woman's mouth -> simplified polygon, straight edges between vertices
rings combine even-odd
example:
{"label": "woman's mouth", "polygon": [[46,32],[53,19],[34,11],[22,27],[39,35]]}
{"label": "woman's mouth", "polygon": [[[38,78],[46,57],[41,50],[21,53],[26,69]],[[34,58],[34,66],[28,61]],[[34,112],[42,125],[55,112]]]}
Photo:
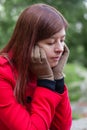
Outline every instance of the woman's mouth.
{"label": "woman's mouth", "polygon": [[60,57],[60,56],[56,57],[52,57],[52,60],[55,61],[59,61]]}

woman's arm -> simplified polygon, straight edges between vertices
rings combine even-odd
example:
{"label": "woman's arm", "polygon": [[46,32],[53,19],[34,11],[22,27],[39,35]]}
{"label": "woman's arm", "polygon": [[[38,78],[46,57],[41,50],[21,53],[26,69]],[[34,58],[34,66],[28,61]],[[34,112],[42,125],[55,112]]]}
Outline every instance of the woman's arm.
{"label": "woman's arm", "polygon": [[[55,109],[57,105],[60,100],[60,96],[56,93],[46,88],[37,86],[33,97],[31,110],[30,112],[26,112],[28,111],[22,105],[17,102],[14,96],[11,82],[8,76],[7,78],[5,72],[3,74],[3,71],[0,71],[0,120],[6,125],[9,130],[48,130],[48,128],[49,128],[55,112]],[[2,70],[2,67],[0,67],[0,70]]]}
{"label": "woman's arm", "polygon": [[50,130],[70,130],[72,122],[72,114],[71,107],[69,99],[67,87],[65,85],[64,88],[64,92],[62,94],[58,94],[61,95],[62,98],[60,103],[58,104],[60,105],[57,105],[55,114],[51,125]]}

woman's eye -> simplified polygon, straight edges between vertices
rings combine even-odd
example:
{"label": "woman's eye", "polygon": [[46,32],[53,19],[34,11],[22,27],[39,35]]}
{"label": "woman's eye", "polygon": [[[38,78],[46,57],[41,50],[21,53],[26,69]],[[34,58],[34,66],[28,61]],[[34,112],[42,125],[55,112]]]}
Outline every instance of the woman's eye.
{"label": "woman's eye", "polygon": [[64,42],[65,42],[65,39],[62,39],[59,41]]}
{"label": "woman's eye", "polygon": [[49,42],[51,43],[46,43],[49,45],[53,45],[55,43]]}

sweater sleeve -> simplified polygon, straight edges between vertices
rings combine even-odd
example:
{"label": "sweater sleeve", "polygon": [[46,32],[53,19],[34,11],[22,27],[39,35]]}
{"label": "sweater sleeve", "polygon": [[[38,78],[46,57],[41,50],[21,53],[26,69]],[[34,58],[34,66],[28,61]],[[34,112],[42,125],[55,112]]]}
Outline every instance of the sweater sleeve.
{"label": "sweater sleeve", "polygon": [[46,88],[41,87],[37,86],[36,90],[35,90],[31,105],[31,111],[28,112],[25,108],[25,107],[18,103],[14,96],[11,80],[10,81],[9,76],[6,76],[6,72],[4,72],[2,67],[0,67],[0,119],[6,127],[10,130],[48,130],[50,126],[52,120],[55,112],[55,109],[59,102],[61,97],[55,92],[52,91]]}
{"label": "sweater sleeve", "polygon": [[62,98],[60,103],[58,104],[60,105],[57,105],[55,113],[53,120],[51,124],[50,130],[70,130],[72,122],[72,114],[71,107],[69,99],[67,87],[64,85],[64,92],[62,94],[58,94],[61,95]]}

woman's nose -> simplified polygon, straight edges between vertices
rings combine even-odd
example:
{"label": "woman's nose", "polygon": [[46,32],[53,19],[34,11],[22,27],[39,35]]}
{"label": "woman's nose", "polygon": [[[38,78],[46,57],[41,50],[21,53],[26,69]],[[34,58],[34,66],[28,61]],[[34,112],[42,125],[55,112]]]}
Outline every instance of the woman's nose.
{"label": "woman's nose", "polygon": [[55,51],[62,52],[63,52],[64,48],[64,46],[59,40],[55,45]]}

